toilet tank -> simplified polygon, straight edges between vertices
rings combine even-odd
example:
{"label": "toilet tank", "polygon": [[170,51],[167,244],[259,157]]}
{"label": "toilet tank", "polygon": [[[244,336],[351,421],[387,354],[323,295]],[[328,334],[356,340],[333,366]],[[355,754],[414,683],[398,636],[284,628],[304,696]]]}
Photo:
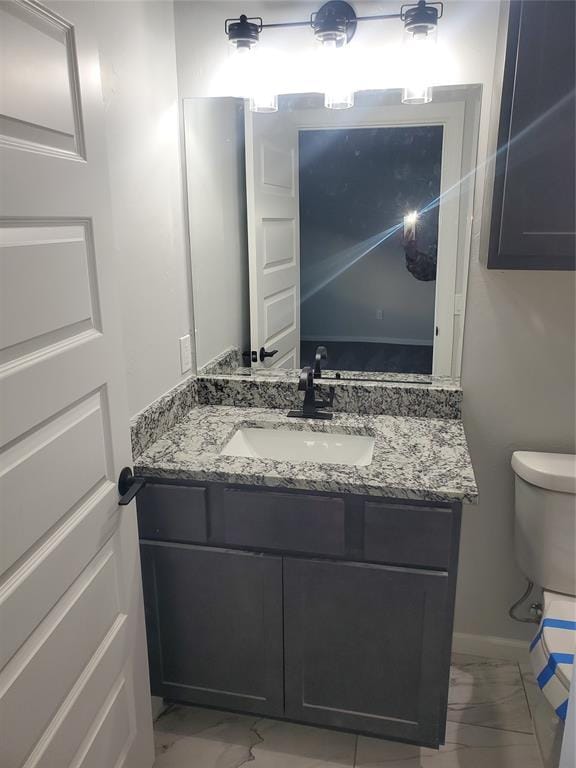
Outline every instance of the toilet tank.
{"label": "toilet tank", "polygon": [[516,451],[512,457],[512,467],[515,473],[515,549],[517,562],[527,578],[546,589],[570,595],[576,595],[576,456],[571,454],[542,453],[523,451]]}

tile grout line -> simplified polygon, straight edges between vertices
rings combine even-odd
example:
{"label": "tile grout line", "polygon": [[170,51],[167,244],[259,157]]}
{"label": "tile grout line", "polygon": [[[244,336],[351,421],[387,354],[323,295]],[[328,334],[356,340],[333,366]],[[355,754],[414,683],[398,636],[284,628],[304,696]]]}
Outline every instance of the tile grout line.
{"label": "tile grout line", "polygon": [[517,662],[521,682],[528,709],[533,727],[533,733],[534,731],[534,719],[530,702],[530,699],[528,695],[524,678],[520,662]]}
{"label": "tile grout line", "polygon": [[499,727],[487,725],[479,723],[473,723],[464,721],[454,720],[449,720],[446,722],[450,722],[453,724],[458,726],[463,725],[477,728],[481,728],[489,730],[510,733],[515,733],[521,735],[534,735],[534,731],[525,731],[509,728]]}
{"label": "tile grout line", "polygon": [[352,768],[357,768],[357,762],[358,742],[359,736],[357,735],[356,734],[355,739],[354,752]]}

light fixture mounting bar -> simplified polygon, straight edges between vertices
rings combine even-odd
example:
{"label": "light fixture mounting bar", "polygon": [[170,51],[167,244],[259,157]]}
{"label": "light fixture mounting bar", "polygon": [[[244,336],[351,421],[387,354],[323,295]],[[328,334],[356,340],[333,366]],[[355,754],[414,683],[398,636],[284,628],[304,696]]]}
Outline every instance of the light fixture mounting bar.
{"label": "light fixture mounting bar", "polygon": [[396,14],[383,14],[377,15],[363,16],[357,17],[357,22],[364,21],[372,21],[392,19],[402,18],[401,12]]}
{"label": "light fixture mounting bar", "polygon": [[304,21],[286,22],[282,22],[263,24],[261,28],[269,28],[267,29],[276,28],[301,27],[308,27],[312,25],[310,19]]}

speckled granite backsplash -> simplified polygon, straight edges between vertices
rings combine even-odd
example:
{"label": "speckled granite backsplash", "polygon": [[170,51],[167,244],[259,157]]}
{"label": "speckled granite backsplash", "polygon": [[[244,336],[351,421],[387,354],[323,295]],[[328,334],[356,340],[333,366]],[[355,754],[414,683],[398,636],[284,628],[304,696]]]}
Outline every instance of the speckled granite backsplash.
{"label": "speckled granite backsplash", "polygon": [[209,375],[227,374],[235,371],[241,367],[243,363],[240,350],[236,348],[230,348],[219,355],[207,364],[198,370],[198,376]]}
{"label": "speckled granite backsplash", "polygon": [[139,456],[168,430],[175,426],[198,402],[198,392],[197,381],[195,377],[190,377],[161,397],[130,420],[132,451],[134,459]]}
{"label": "speckled granite backsplash", "polygon": [[[369,415],[376,414],[447,419],[461,419],[462,390],[453,383],[445,385],[367,381],[344,381],[325,380],[320,385],[324,396],[328,396],[328,386],[335,385],[333,410],[337,412]],[[240,407],[301,408],[303,396],[297,389],[297,382],[280,377],[274,378],[259,376],[233,376],[210,376],[198,378],[198,401],[204,405],[232,405]]]}

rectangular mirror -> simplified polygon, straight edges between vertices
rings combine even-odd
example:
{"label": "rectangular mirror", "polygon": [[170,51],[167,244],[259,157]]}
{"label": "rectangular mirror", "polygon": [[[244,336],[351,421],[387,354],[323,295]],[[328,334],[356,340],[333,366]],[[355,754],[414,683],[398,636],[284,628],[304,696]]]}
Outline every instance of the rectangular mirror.
{"label": "rectangular mirror", "polygon": [[481,88],[476,85],[434,89],[434,102],[423,105],[401,105],[399,91],[358,92],[352,110],[325,109],[321,94],[281,95],[278,111],[268,114],[251,112],[242,100],[231,98],[201,98],[184,100],[184,120],[197,364],[199,373],[291,375],[321,356],[325,376],[420,381],[459,379]]}

